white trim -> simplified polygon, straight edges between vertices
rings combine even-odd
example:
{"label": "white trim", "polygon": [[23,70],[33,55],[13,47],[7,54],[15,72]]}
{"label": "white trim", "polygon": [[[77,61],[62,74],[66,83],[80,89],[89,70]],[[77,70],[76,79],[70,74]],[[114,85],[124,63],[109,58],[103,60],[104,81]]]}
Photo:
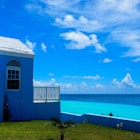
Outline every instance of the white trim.
{"label": "white trim", "polygon": [[[20,64],[20,67],[17,66],[8,66],[6,65],[6,89],[7,91],[20,91],[21,90],[21,64],[19,63],[20,62],[14,59],[12,59],[8,61],[7,64],[9,63],[9,61],[14,60],[17,61],[18,63]],[[9,89],[7,88],[7,81],[10,80],[8,77],[8,70],[16,70],[19,71],[19,79],[17,79],[17,80],[19,80],[19,89]],[[14,80],[14,79],[11,79],[11,80]],[[16,80],[16,79],[15,79]]]}

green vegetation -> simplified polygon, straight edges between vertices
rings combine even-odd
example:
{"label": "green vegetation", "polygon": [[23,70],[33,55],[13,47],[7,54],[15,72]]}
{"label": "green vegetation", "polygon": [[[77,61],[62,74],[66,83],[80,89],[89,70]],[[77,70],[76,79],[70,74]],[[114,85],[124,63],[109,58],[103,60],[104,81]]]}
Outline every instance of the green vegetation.
{"label": "green vegetation", "polygon": [[[48,121],[29,121],[25,122],[8,122],[0,123],[0,140],[59,140],[60,136],[60,131]],[[117,129],[115,128],[110,128],[96,125],[85,123],[81,124],[76,124],[76,127],[74,128],[70,127],[66,129],[65,130],[65,140],[140,140],[140,134],[138,133],[131,132]]]}
{"label": "green vegetation", "polygon": [[73,121],[69,121],[63,122],[60,120],[56,118],[52,118],[51,121],[51,123],[52,125],[57,127],[58,129],[59,127],[60,133],[60,140],[64,140],[64,133],[65,131],[63,130],[69,127],[75,127],[75,123]]}

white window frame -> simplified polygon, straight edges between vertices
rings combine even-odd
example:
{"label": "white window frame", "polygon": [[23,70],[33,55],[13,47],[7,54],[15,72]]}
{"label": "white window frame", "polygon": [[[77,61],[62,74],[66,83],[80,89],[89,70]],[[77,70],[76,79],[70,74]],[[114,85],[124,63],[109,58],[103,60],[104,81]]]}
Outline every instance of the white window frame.
{"label": "white window frame", "polygon": [[[14,59],[10,60],[7,64],[7,69],[6,84],[6,89],[9,90],[20,90],[21,88],[21,67],[20,63],[16,60],[12,60]],[[9,80],[13,81],[11,80],[15,81],[13,80],[18,80],[19,83],[18,84],[19,87],[17,88],[12,88],[8,87],[8,84]],[[16,74],[17,73],[13,74],[11,73],[11,77],[9,77],[9,73],[8,72],[10,69],[12,73],[12,71],[16,71],[14,72],[18,71],[19,72],[18,77],[17,79]]]}

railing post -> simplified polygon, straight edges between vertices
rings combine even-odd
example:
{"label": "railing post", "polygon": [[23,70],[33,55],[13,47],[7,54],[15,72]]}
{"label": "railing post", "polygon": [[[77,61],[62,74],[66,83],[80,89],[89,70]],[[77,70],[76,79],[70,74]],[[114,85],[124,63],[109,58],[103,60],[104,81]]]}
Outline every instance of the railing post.
{"label": "railing post", "polygon": [[57,88],[59,88],[58,99],[59,102],[60,100],[60,86]]}
{"label": "railing post", "polygon": [[46,103],[48,99],[47,98],[48,98],[47,95],[48,94],[47,91],[47,86],[46,88]]}

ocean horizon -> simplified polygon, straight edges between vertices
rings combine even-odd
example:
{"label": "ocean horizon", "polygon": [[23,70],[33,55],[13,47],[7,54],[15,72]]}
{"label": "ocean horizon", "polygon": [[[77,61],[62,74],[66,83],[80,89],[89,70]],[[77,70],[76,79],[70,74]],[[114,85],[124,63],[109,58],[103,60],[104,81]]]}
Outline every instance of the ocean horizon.
{"label": "ocean horizon", "polygon": [[77,101],[92,102],[113,103],[118,104],[122,104],[135,105],[140,106],[140,94],[60,94],[60,100],[68,100]]}

